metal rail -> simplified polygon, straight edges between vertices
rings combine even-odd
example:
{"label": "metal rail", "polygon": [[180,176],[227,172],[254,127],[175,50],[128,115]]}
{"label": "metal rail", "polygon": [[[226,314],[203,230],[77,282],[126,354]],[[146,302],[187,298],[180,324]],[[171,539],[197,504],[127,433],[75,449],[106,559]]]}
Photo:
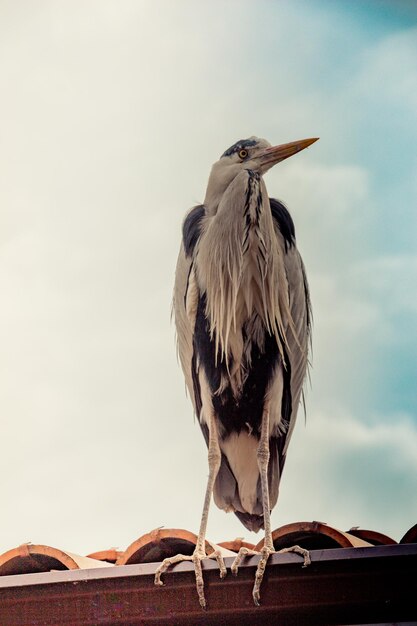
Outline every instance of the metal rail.
{"label": "metal rail", "polygon": [[[304,625],[417,623],[417,544],[346,548],[311,551],[312,565],[302,569],[299,557],[292,554],[272,555],[262,588],[260,608],[253,605],[251,594],[257,557],[249,558],[235,578],[229,573],[224,581],[219,581],[216,563],[208,561],[203,565],[208,609],[205,613],[199,608],[195,588],[193,567],[188,563],[181,563],[165,576],[166,585],[161,589],[154,586],[152,577],[158,564],[147,564],[0,577],[0,622],[1,626],[42,625],[139,625],[237,625],[272,624],[281,626]],[[225,559],[229,569],[233,559]]]}

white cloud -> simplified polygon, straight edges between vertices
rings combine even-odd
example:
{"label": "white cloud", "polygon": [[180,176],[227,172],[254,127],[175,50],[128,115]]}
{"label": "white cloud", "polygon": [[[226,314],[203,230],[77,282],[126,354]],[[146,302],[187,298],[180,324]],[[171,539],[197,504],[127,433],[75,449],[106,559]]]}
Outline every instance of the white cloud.
{"label": "white cloud", "polygon": [[[417,503],[413,495],[417,488],[417,430],[410,416],[405,415],[373,416],[371,424],[365,410],[363,416],[350,414],[343,408],[332,407],[332,411],[312,414],[308,416],[306,429],[299,423],[288,453],[288,461],[282,483],[281,496],[274,518],[288,522],[297,519],[318,519],[345,530],[351,526],[359,525],[390,534],[398,540],[414,524],[417,513]],[[323,520],[323,511],[327,517]]]}
{"label": "white cloud", "polygon": [[294,219],[298,243],[308,268],[325,270],[327,274],[335,274],[338,269],[351,262],[363,253],[362,229],[374,216],[368,172],[362,167],[337,164],[320,164],[315,162],[314,145],[302,155],[279,166],[268,175],[267,184],[270,195],[278,197],[287,205]]}
{"label": "white cloud", "polygon": [[408,30],[394,33],[386,37],[378,44],[369,48],[364,57],[363,71],[357,77],[358,85],[362,97],[375,99],[378,94],[383,96],[379,104],[384,108],[394,105],[408,110],[410,114],[415,116],[417,111],[417,28],[412,28]]}

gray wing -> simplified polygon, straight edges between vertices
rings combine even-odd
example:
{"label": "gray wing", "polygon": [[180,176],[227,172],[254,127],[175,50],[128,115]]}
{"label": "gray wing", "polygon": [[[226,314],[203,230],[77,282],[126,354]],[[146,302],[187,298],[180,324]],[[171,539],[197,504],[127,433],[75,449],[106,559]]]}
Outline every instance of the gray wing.
{"label": "gray wing", "polygon": [[193,207],[186,217],[183,226],[183,236],[176,267],[173,300],[173,311],[176,327],[178,356],[184,373],[186,385],[194,407],[197,417],[199,417],[201,406],[201,399],[199,395],[199,389],[194,378],[195,367],[193,367],[193,338],[195,317],[199,294],[193,268],[193,257],[200,233],[201,222],[205,214],[204,205]]}
{"label": "gray wing", "polygon": [[[195,354],[193,340],[196,313],[200,294],[197,284],[193,266],[193,260],[201,229],[202,221],[205,214],[204,206],[200,205],[192,209],[186,217],[183,226],[183,237],[176,268],[173,303],[173,310],[176,325],[178,354],[184,374],[187,388],[192,401],[197,418],[199,419],[202,405],[198,375],[198,365],[195,361]],[[227,501],[230,508],[242,510],[235,478],[224,454],[222,454],[221,465],[216,482],[214,494],[216,502]],[[209,434],[207,425],[198,420],[207,445],[209,441]],[[216,498],[220,490],[221,494]]]}

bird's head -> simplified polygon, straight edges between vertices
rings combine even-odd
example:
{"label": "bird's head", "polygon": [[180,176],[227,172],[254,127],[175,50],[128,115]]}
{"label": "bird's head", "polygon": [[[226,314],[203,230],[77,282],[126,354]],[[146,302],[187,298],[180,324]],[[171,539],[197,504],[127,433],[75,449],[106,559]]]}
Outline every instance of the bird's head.
{"label": "bird's head", "polygon": [[272,166],[306,148],[319,139],[313,138],[300,140],[276,146],[272,146],[267,140],[253,136],[247,139],[240,140],[234,144],[223,153],[220,158],[212,167],[208,183],[205,202],[206,207],[215,212],[223,194],[234,179],[242,170],[253,170],[262,175],[268,171]]}

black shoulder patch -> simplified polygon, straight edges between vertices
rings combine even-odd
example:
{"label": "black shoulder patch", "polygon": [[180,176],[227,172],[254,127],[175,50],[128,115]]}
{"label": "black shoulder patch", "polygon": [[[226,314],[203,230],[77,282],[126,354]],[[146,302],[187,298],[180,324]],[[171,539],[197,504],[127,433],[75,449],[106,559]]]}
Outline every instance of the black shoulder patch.
{"label": "black shoulder patch", "polygon": [[269,198],[272,216],[278,227],[284,239],[286,251],[295,244],[295,230],[294,223],[289,212],[281,202],[273,198]]}
{"label": "black shoulder patch", "polygon": [[197,368],[197,355],[195,349],[193,352],[191,367],[192,380],[193,384],[195,402],[195,406],[197,417],[200,422],[200,417],[202,406],[201,391]]}
{"label": "black shoulder patch", "polygon": [[201,231],[201,221],[205,214],[205,209],[204,205],[198,205],[189,212],[184,221],[182,230],[184,247],[186,256],[192,256]]}

